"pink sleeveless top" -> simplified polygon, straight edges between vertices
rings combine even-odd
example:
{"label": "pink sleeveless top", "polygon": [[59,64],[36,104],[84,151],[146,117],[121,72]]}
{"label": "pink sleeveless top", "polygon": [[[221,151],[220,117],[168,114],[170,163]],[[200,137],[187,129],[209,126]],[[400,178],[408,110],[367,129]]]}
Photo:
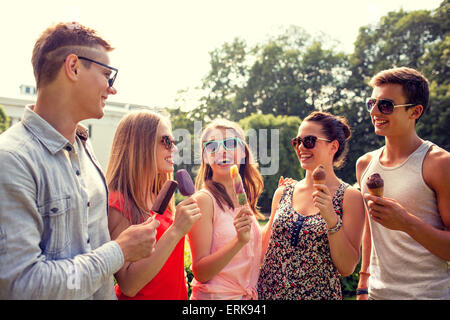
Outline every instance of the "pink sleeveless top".
{"label": "pink sleeveless top", "polygon": [[[192,282],[192,291],[191,300],[237,300],[241,299],[248,300],[258,298],[256,288],[259,275],[260,265],[262,261],[261,246],[261,231],[258,223],[255,217],[253,216],[251,236],[249,241],[218,274],[208,281],[203,283],[199,282],[194,278]],[[239,213],[240,207],[233,209],[227,208],[224,210],[220,208],[216,200],[208,190],[201,189],[213,199],[213,229],[211,245],[211,254],[218,250],[230,241],[236,236],[236,232],[233,222],[234,217]]]}

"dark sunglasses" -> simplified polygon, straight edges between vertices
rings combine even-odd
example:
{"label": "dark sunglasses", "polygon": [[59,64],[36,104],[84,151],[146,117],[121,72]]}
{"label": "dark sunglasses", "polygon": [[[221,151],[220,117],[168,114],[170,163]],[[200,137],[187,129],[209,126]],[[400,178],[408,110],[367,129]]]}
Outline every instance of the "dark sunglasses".
{"label": "dark sunglasses", "polygon": [[168,150],[172,150],[175,144],[175,141],[168,136],[167,135],[163,135],[161,139],[161,142],[166,149]]}
{"label": "dark sunglasses", "polygon": [[395,108],[400,107],[407,107],[416,105],[417,104],[412,104],[394,105],[394,102],[388,99],[382,99],[368,98],[367,97],[366,102],[367,109],[370,113],[377,104],[379,111],[383,114],[388,115],[393,113]]}
{"label": "dark sunglasses", "polygon": [[112,71],[109,77],[108,81],[109,87],[112,87],[114,83],[117,76],[118,70],[118,69],[107,65],[89,58],[81,56],[78,56],[79,59],[85,60],[90,62],[95,63],[108,69]]}
{"label": "dark sunglasses", "polygon": [[243,144],[240,138],[236,137],[232,137],[234,138],[228,138],[221,140],[214,140],[208,141],[203,143],[203,148],[205,152],[210,153],[214,153],[218,151],[221,145],[223,146],[225,150],[235,150],[239,144]]}
{"label": "dark sunglasses", "polygon": [[308,135],[308,136],[303,137],[305,138],[297,137],[292,139],[292,145],[294,149],[297,149],[303,142],[304,147],[308,149],[310,149],[314,148],[317,140],[328,141],[326,142],[331,142],[330,140],[322,138],[317,137],[312,135]]}

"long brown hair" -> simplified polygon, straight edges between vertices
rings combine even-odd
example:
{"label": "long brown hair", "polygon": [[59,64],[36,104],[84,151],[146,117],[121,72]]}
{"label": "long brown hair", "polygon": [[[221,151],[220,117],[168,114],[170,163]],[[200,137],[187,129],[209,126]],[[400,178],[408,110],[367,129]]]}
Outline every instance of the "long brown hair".
{"label": "long brown hair", "polygon": [[[156,147],[159,142],[157,134],[159,125],[163,120],[170,126],[169,120],[158,114],[145,110],[138,110],[130,113],[124,116],[120,122],[116,131],[114,138],[106,174],[107,185],[110,190],[119,192],[124,198],[124,212],[130,212],[131,223],[135,224],[140,223],[147,217],[150,210],[148,199],[154,202],[165,181],[172,178],[172,173],[168,174],[160,174],[157,172],[156,155]],[[174,200],[172,199],[168,208],[173,214],[174,211]]]}
{"label": "long brown hair", "polygon": [[[215,119],[204,128],[201,137],[201,147],[209,134],[214,129],[220,129],[231,130],[238,137],[242,140],[245,151],[245,159],[244,163],[240,164],[239,173],[243,182],[249,205],[257,219],[265,219],[264,215],[261,214],[257,206],[258,197],[263,192],[263,180],[253,156],[248,145],[245,140],[245,135],[243,130],[237,123],[224,119]],[[219,206],[222,210],[226,206],[234,209],[233,201],[227,193],[225,188],[221,183],[215,182],[212,179],[213,172],[210,165],[204,161],[203,148],[202,148],[202,160],[197,177],[195,182],[196,190],[199,190],[204,187],[210,191],[217,200]]]}

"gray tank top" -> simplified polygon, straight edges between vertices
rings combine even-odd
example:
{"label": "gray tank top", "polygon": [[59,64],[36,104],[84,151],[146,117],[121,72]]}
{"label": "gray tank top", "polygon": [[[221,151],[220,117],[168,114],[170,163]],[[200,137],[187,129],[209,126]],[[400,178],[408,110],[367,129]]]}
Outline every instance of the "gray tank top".
{"label": "gray tank top", "polygon": [[[450,299],[450,264],[446,261],[439,258],[430,252],[406,233],[401,231],[390,230],[369,218],[372,240],[372,245],[370,265],[369,297],[375,299]],[[380,174],[384,181],[384,196],[396,200],[409,212],[437,229],[446,230],[438,211],[437,200],[434,191],[427,186],[422,175],[422,167],[423,161],[429,149],[434,144],[427,140],[401,164],[394,167],[386,167],[380,164],[379,159],[384,147],[372,152],[372,159],[361,178],[361,189],[363,193],[369,193],[365,182],[368,176],[376,172]]]}

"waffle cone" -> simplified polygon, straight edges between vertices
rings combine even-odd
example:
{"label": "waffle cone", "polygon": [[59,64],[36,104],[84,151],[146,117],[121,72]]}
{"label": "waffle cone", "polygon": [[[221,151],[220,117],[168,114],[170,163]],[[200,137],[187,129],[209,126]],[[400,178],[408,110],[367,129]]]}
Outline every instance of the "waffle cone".
{"label": "waffle cone", "polygon": [[369,193],[372,195],[380,197],[383,197],[384,191],[384,187],[381,187],[377,188],[372,188],[374,189],[368,188]]}
{"label": "waffle cone", "polygon": [[325,184],[326,180],[314,180],[314,182],[313,180],[314,184]]}

